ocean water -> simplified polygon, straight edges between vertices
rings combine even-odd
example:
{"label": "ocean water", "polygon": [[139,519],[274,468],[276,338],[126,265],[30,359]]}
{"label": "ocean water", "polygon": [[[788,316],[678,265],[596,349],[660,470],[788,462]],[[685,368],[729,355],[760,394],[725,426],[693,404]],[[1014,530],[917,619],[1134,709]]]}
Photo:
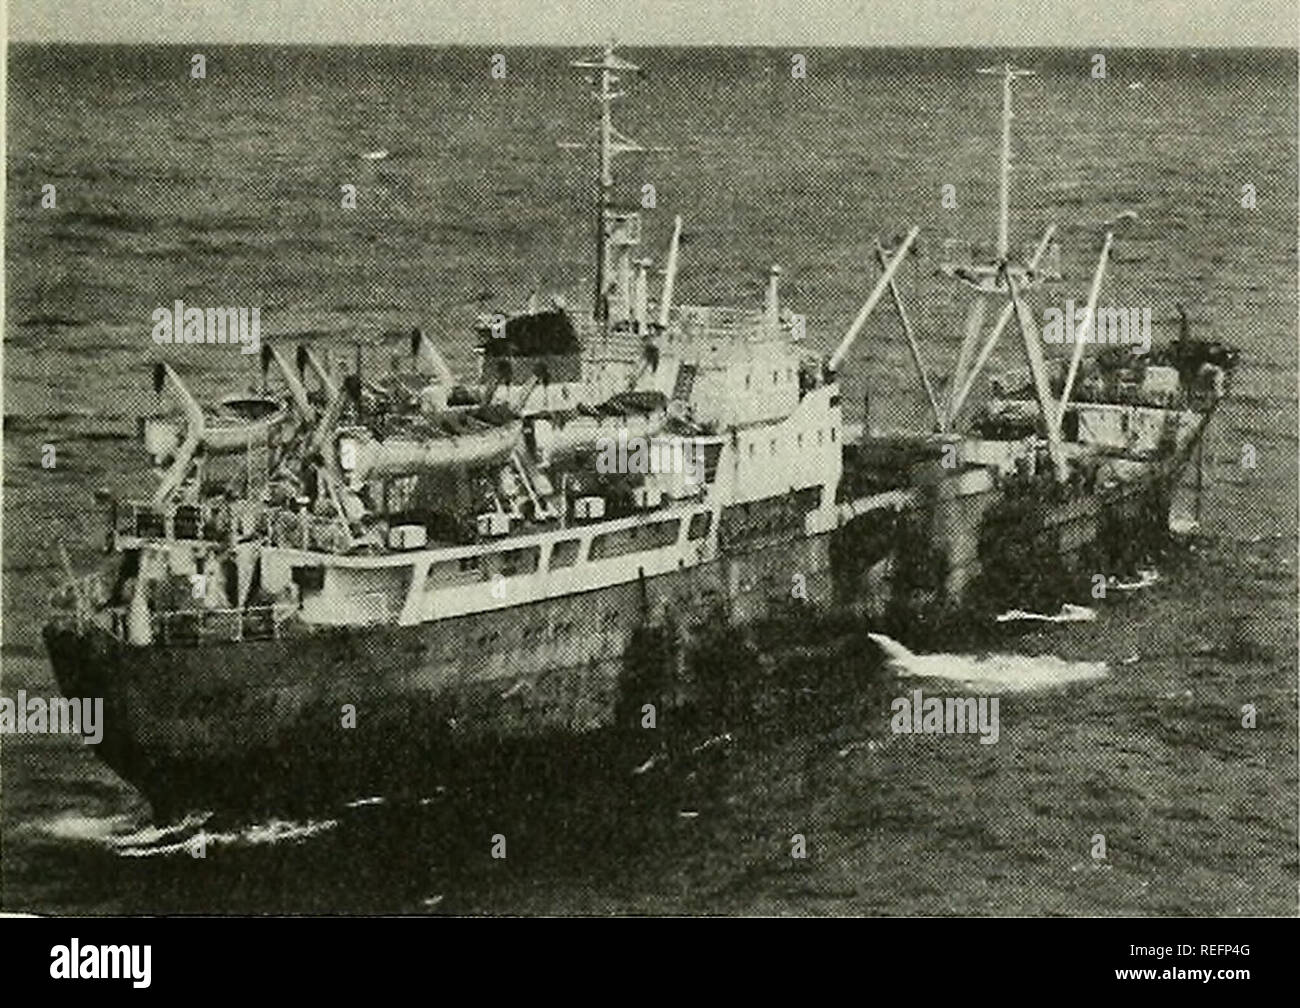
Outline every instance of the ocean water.
{"label": "ocean water", "polygon": [[[626,135],[669,152],[620,156],[618,195],[633,200],[652,182],[658,207],[645,213],[647,254],[662,260],[675,213],[686,218],[678,296],[686,302],[760,304],[769,265],[781,264],[783,302],[807,316],[810,343],[834,346],[873,283],[873,243],[920,225],[922,255],[899,280],[934,371],[947,373],[960,334],[961,303],[932,276],[943,238],[991,240],[996,206],[997,88],[972,70],[1007,57],[1040,73],[1017,86],[1013,243],[1028,243],[1055,220],[1065,276],[1050,296],[1083,300],[1105,220],[1132,209],[1138,217],[1119,234],[1101,303],[1151,305],[1157,342],[1172,336],[1176,303],[1187,306],[1195,330],[1242,347],[1243,363],[1209,446],[1201,534],[1161,562],[1162,579],[1146,591],[1101,603],[1097,622],[1011,635],[996,650],[1108,663],[1104,679],[1007,697],[1000,741],[888,734],[889,698],[908,691],[850,648],[803,661],[798,717],[755,721],[665,765],[459,782],[406,807],[368,798],[305,821],[149,823],[136,796],[75,739],[6,736],[0,749],[0,900],[6,910],[76,912],[1245,914],[1296,912],[1297,90],[1294,52],[1113,51],[1100,81],[1087,51],[810,50],[808,80],[792,81],[785,50],[626,49],[649,73],[629,83],[615,120]],[[592,155],[557,149],[555,141],[591,139],[595,104],[566,64],[581,52],[540,48],[507,50],[507,78],[490,78],[488,49],[206,47],[208,78],[189,78],[191,47],[11,47],[4,357],[3,693],[55,691],[38,635],[62,542],[79,570],[97,563],[103,528],[91,497],[97,486],[135,495],[151,484],[134,419],[152,406],[150,312],[162,304],[261,306],[264,333],[361,332],[375,361],[394,351],[375,336],[388,326],[423,325],[461,371],[472,367],[470,325],[478,311],[518,307],[534,287],[581,301],[591,282]],[[845,399],[851,418],[869,388],[873,427],[906,427],[925,418],[896,319],[882,304],[846,364]],[[203,394],[255,379],[255,360],[227,347],[175,348],[163,353]],[[496,832],[511,838],[505,862],[487,857]],[[183,840],[209,836],[206,858],[191,857]],[[1088,856],[1096,832],[1107,835],[1108,861]],[[339,207],[343,184],[358,186],[357,210]],[[790,858],[794,833],[806,836],[810,857]],[[1258,707],[1256,728],[1239,726],[1244,703]],[[40,208],[42,185],[56,186],[57,208]],[[956,186],[957,208],[940,206],[942,185]],[[1258,207],[1241,207],[1244,184],[1256,187]],[[44,445],[56,446],[55,468],[40,465]],[[1019,364],[1007,337],[998,361]]]}

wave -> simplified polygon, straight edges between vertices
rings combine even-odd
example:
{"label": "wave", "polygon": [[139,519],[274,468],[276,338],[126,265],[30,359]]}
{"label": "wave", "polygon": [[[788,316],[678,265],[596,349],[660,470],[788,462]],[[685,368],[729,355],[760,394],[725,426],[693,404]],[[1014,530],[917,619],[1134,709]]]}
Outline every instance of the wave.
{"label": "wave", "polygon": [[1108,672],[1106,662],[1066,660],[1053,655],[1028,656],[1015,654],[994,654],[983,656],[943,653],[915,654],[898,642],[883,634],[869,633],[868,637],[885,653],[888,667],[900,677],[918,677],[939,679],[1008,692],[1019,692],[1043,689],[1104,678]]}
{"label": "wave", "polygon": [[241,849],[301,842],[311,837],[331,830],[340,824],[337,819],[299,821],[275,819],[262,823],[247,824],[227,829],[210,831],[200,828],[212,816],[212,812],[191,814],[179,823],[165,827],[147,827],[128,837],[109,840],[109,845],[117,856],[133,859],[182,855],[187,856],[204,856],[209,848]]}
{"label": "wave", "polygon": [[125,813],[109,816],[96,816],[74,811],[67,811],[47,819],[39,820],[30,824],[33,831],[50,838],[63,841],[105,844],[116,833],[129,826],[131,819]]}
{"label": "wave", "polygon": [[[107,412],[100,414],[89,411],[74,411],[45,414],[5,414],[3,420],[5,432],[11,435],[27,434],[32,435],[45,434],[56,429],[65,437],[89,441],[132,441],[136,436],[133,430],[106,428],[107,424],[133,424],[136,418]],[[92,421],[97,429],[87,430],[74,430],[77,421]]]}
{"label": "wave", "polygon": [[28,825],[31,830],[50,839],[64,843],[93,845],[119,857],[132,859],[205,854],[209,848],[236,849],[298,843],[336,827],[339,821],[335,819],[297,821],[278,819],[205,829],[215,814],[209,810],[193,812],[170,824],[142,824],[130,814],[94,815],[76,811],[66,811]]}

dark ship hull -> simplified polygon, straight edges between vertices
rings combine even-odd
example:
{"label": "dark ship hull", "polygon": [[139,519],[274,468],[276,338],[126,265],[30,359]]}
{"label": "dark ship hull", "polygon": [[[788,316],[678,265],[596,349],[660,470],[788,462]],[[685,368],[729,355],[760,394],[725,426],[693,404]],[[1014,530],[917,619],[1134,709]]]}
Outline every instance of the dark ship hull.
{"label": "dark ship hull", "polygon": [[753,623],[791,600],[791,571],[800,572],[808,603],[822,608],[832,602],[828,535],[768,545],[680,571],[524,605],[410,626],[323,628],[269,640],[135,647],[99,627],[55,621],[43,632],[56,678],[64,695],[104,697],[104,737],[97,755],[143,793],[158,817],[200,807],[276,808],[372,794],[412,794],[452,782],[476,759],[511,762],[510,753],[566,753],[566,744],[623,725],[640,730],[644,704],[655,705],[656,731],[645,734],[653,749],[663,733],[673,731],[672,712],[691,705],[709,685],[691,681],[682,658],[695,638]]}

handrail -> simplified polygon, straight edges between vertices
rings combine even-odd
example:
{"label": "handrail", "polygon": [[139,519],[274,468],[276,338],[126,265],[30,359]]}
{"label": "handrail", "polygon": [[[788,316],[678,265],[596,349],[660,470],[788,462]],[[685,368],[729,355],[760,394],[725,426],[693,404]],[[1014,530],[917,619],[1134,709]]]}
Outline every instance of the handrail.
{"label": "handrail", "polygon": [[[293,616],[297,609],[296,603],[273,603],[264,606],[179,609],[151,612],[149,617],[153,640],[161,644],[174,643],[279,639],[282,635],[281,625]],[[118,640],[128,641],[129,605],[113,606],[103,605],[93,608],[78,603],[74,606],[55,606],[51,618],[56,621],[69,621],[82,631],[88,624],[98,625]]]}
{"label": "handrail", "polygon": [[[224,540],[226,534],[209,533],[218,512],[218,506],[206,502],[192,504],[180,503],[158,505],[151,502],[135,501],[120,501],[115,504],[114,533],[144,539],[155,539],[220,542]],[[195,535],[184,534],[189,524],[190,515],[186,514],[178,535],[177,513],[184,510],[193,511]],[[146,522],[142,527],[141,516],[146,517]],[[149,533],[156,529],[156,534]]]}
{"label": "handrail", "polygon": [[204,608],[173,610],[151,613],[151,623],[154,640],[161,644],[217,641],[238,642],[246,640],[277,639],[281,638],[281,625],[296,612],[296,605],[274,604],[243,608]]}
{"label": "handrail", "polygon": [[304,512],[300,513],[283,509],[274,509],[266,512],[264,517],[267,543],[272,546],[337,553],[347,552],[353,544],[351,530],[342,519],[335,517],[321,517]]}

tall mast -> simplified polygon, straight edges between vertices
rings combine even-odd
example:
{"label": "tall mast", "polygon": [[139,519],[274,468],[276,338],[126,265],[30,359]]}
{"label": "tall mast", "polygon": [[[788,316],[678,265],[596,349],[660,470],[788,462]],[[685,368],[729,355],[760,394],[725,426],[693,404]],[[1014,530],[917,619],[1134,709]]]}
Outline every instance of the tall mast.
{"label": "tall mast", "polygon": [[1002,142],[1000,165],[1000,181],[997,259],[1004,262],[1007,258],[1009,246],[1010,183],[1011,161],[1012,83],[1016,77],[1032,75],[1032,71],[1014,68],[1009,62],[1000,67],[981,68],[976,72],[984,74],[1000,74],[1003,79]]}
{"label": "tall mast", "polygon": [[[625,95],[615,87],[622,78],[615,72],[635,73],[640,70],[639,66],[617,56],[614,51],[614,42],[606,44],[599,59],[581,60],[569,64],[575,68],[596,71],[589,80],[598,88],[592,94],[600,104],[596,214],[596,276],[593,301],[593,316],[598,322],[608,319],[609,272],[611,268],[612,250],[619,215],[612,212],[613,162],[615,154],[665,149],[661,148],[647,148],[624,136],[614,127],[612,120],[612,103]],[[621,247],[618,255],[631,254],[624,246],[630,242],[625,238],[616,243]],[[561,148],[578,149],[584,145],[573,143],[560,143]],[[619,290],[625,300],[630,298],[630,291]]]}
{"label": "tall mast", "polygon": [[601,107],[600,131],[598,157],[597,215],[596,272],[593,300],[593,318],[603,320],[607,315],[608,306],[604,295],[606,248],[606,214],[609,207],[613,181],[612,169],[613,147],[612,102],[622,94],[613,89],[618,79],[612,72],[615,56],[612,43],[605,46],[600,72],[598,97]]}

